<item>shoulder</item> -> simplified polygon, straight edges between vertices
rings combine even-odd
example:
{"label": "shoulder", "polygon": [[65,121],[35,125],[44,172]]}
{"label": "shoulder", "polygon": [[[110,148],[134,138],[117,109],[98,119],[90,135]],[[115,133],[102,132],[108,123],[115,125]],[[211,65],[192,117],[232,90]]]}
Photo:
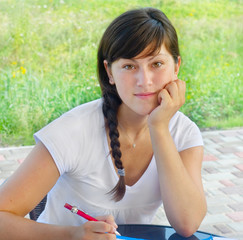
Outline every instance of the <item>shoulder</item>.
{"label": "shoulder", "polygon": [[67,112],[34,134],[34,137],[37,142],[41,141],[49,151],[58,167],[60,174],[75,169],[76,166],[81,155],[85,159],[84,155],[90,147],[90,143],[96,138],[98,142],[101,137],[104,124],[104,119],[102,111],[102,100],[98,99],[78,106]]}
{"label": "shoulder", "polygon": [[69,111],[65,113],[58,118],[53,121],[34,134],[36,140],[40,139],[44,141],[45,140],[62,143],[68,142],[77,143],[83,139],[90,135],[91,132],[101,128],[104,126],[104,119],[102,111],[102,99],[98,99],[81,105],[76,107]]}
{"label": "shoulder", "polygon": [[98,115],[102,114],[102,99],[98,99],[90,102],[85,103],[78,106],[65,113],[61,116],[61,118],[65,118],[76,119],[76,118],[80,119],[89,117],[92,115]]}
{"label": "shoulder", "polygon": [[82,104],[74,108],[63,114],[59,117],[50,123],[46,126],[43,128],[52,128],[56,129],[60,128],[64,128],[69,131],[73,131],[77,130],[77,127],[80,131],[84,126],[86,124],[91,125],[95,123],[102,122],[103,117],[102,108],[102,99],[98,99],[93,101]]}
{"label": "shoulder", "polygon": [[181,128],[189,125],[194,125],[195,123],[186,116],[186,115],[179,111],[178,110],[172,118],[170,122],[170,127],[173,128],[177,127]]}
{"label": "shoulder", "polygon": [[170,122],[169,128],[170,132],[178,150],[179,151],[181,151],[191,147],[204,145],[203,144],[203,142],[200,130],[196,124],[189,118],[181,112],[178,111],[172,118]]}

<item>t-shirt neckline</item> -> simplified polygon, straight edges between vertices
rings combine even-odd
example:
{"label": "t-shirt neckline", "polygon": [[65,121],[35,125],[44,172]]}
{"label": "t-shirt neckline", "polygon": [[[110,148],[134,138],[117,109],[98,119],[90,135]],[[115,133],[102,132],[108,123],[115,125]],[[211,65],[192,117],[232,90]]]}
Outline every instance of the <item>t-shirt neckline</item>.
{"label": "t-shirt neckline", "polygon": [[[109,148],[108,137],[106,133],[106,130],[104,126],[104,142],[105,150],[107,157],[107,159],[109,163],[111,170],[112,173],[117,181],[119,180],[119,178],[116,172],[115,167],[112,160]],[[136,188],[143,183],[143,180],[146,176],[151,170],[151,168],[154,163],[154,155],[153,155],[149,164],[147,168],[139,179],[132,185],[131,186],[127,185],[126,184],[126,188],[127,190]]]}

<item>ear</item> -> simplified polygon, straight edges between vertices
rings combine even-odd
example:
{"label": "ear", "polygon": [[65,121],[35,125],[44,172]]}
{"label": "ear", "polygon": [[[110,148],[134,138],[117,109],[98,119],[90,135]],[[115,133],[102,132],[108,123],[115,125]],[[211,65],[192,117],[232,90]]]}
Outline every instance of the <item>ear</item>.
{"label": "ear", "polygon": [[103,61],[104,65],[104,66],[106,70],[107,74],[109,78],[109,83],[112,85],[116,83],[114,82],[111,70],[111,67],[109,65],[107,60],[105,60]]}
{"label": "ear", "polygon": [[181,58],[182,57],[178,56],[178,61],[175,65],[175,77],[177,80],[177,76],[179,72],[179,70],[181,63]]}

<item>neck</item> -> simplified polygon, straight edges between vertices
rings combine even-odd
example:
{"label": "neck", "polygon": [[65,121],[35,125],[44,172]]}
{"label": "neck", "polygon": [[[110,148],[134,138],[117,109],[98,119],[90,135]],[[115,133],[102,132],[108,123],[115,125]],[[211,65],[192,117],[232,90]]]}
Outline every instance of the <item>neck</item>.
{"label": "neck", "polygon": [[142,116],[137,114],[131,110],[127,108],[124,104],[120,104],[122,105],[119,107],[117,118],[118,116],[118,122],[122,127],[125,132],[130,135],[130,137],[134,139],[137,136],[147,128],[147,120],[148,116]]}

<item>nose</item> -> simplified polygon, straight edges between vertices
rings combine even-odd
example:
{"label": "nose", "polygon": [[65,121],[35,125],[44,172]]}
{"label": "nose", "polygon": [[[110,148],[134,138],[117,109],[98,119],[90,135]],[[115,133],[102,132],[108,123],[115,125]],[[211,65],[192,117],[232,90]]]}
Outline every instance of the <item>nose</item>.
{"label": "nose", "polygon": [[144,68],[139,68],[139,71],[137,73],[137,86],[148,86],[152,84],[152,75],[148,69]]}

